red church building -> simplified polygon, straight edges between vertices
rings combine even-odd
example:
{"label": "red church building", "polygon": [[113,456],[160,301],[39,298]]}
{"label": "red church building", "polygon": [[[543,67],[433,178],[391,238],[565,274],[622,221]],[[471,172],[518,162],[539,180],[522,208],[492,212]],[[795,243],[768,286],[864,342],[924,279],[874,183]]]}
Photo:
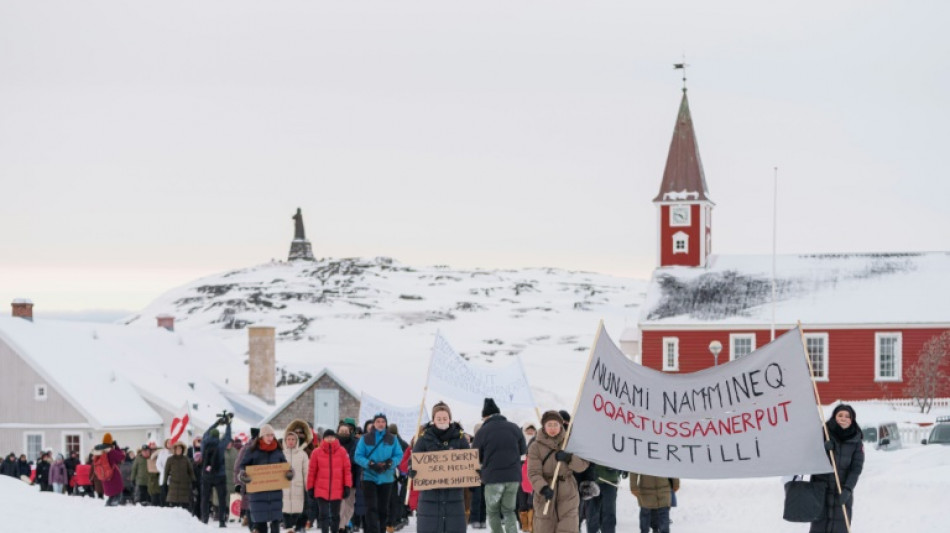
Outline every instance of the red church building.
{"label": "red church building", "polygon": [[[802,323],[807,348],[822,401],[907,397],[908,375],[926,341],[950,330],[950,252],[890,253],[784,255],[776,256],[774,315],[776,336]],[[654,271],[639,321],[643,365],[669,372],[691,372],[751,354],[755,349],[770,342],[773,322],[772,256],[719,255],[712,253],[712,213],[714,206],[708,190],[686,93],[684,89],[660,189],[654,200],[658,218],[658,267]],[[950,396],[950,382],[944,382],[937,396]],[[714,357],[711,348],[718,344],[722,351]]]}

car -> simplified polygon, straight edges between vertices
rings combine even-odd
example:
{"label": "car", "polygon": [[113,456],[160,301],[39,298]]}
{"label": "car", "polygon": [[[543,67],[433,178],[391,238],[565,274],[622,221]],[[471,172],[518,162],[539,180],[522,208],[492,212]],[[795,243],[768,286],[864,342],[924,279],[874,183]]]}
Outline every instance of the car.
{"label": "car", "polygon": [[929,438],[922,440],[922,444],[926,445],[929,444],[935,444],[950,445],[950,422],[942,422],[936,424],[931,431]]}
{"label": "car", "polygon": [[875,449],[891,451],[903,448],[898,427],[896,422],[892,421],[884,421],[882,422],[874,422],[862,424],[861,428],[864,434],[863,441],[873,444]]}

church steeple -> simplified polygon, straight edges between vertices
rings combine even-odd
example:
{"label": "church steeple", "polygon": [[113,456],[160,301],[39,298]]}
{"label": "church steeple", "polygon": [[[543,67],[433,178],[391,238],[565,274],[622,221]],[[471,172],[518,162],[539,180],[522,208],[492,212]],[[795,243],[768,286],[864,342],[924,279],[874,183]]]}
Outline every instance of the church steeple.
{"label": "church steeple", "polygon": [[302,260],[314,261],[315,259],[312,252],[311,243],[306,239],[302,214],[302,210],[298,207],[296,214],[292,218],[295,222],[295,234],[291,246],[288,258],[289,261]]}
{"label": "church steeple", "polygon": [[659,192],[653,200],[658,209],[658,260],[659,266],[687,266],[704,267],[711,252],[711,212],[715,204],[710,199],[688,101],[686,88],[684,88]]}

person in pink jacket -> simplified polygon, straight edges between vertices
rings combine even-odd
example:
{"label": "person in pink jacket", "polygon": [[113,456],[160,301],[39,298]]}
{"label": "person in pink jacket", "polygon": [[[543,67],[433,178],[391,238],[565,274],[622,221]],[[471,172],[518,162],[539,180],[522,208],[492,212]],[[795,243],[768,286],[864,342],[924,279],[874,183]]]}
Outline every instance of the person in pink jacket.
{"label": "person in pink jacket", "polygon": [[[104,479],[100,477],[98,471],[96,473],[103,485],[103,493],[107,499],[106,506],[117,506],[124,488],[124,482],[118,467],[121,462],[125,459],[125,452],[118,447],[111,434],[107,432],[103,437],[102,444],[96,446],[96,450],[106,455],[106,459],[111,467],[111,477]],[[96,468],[96,460],[93,464],[94,471]]]}
{"label": "person in pink jacket", "polygon": [[339,443],[333,430],[329,429],[323,433],[323,443],[311,453],[306,486],[308,490],[312,490],[317,502],[319,513],[319,523],[322,533],[338,533],[340,523],[340,508],[342,500],[348,497],[353,485],[350,460],[347,452]]}

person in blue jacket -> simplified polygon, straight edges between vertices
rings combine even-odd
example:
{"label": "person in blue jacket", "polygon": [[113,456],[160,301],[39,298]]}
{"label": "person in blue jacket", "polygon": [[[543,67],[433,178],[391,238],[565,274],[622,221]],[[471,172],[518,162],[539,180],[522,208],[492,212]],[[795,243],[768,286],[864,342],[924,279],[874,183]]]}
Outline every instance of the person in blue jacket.
{"label": "person in blue jacket", "polygon": [[365,533],[382,533],[386,527],[388,515],[388,505],[395,479],[395,471],[402,458],[403,450],[398,440],[388,430],[388,421],[385,413],[377,413],[373,418],[373,426],[358,443],[354,457],[355,462],[364,469],[363,474],[362,489],[366,506],[365,524],[364,529]]}

